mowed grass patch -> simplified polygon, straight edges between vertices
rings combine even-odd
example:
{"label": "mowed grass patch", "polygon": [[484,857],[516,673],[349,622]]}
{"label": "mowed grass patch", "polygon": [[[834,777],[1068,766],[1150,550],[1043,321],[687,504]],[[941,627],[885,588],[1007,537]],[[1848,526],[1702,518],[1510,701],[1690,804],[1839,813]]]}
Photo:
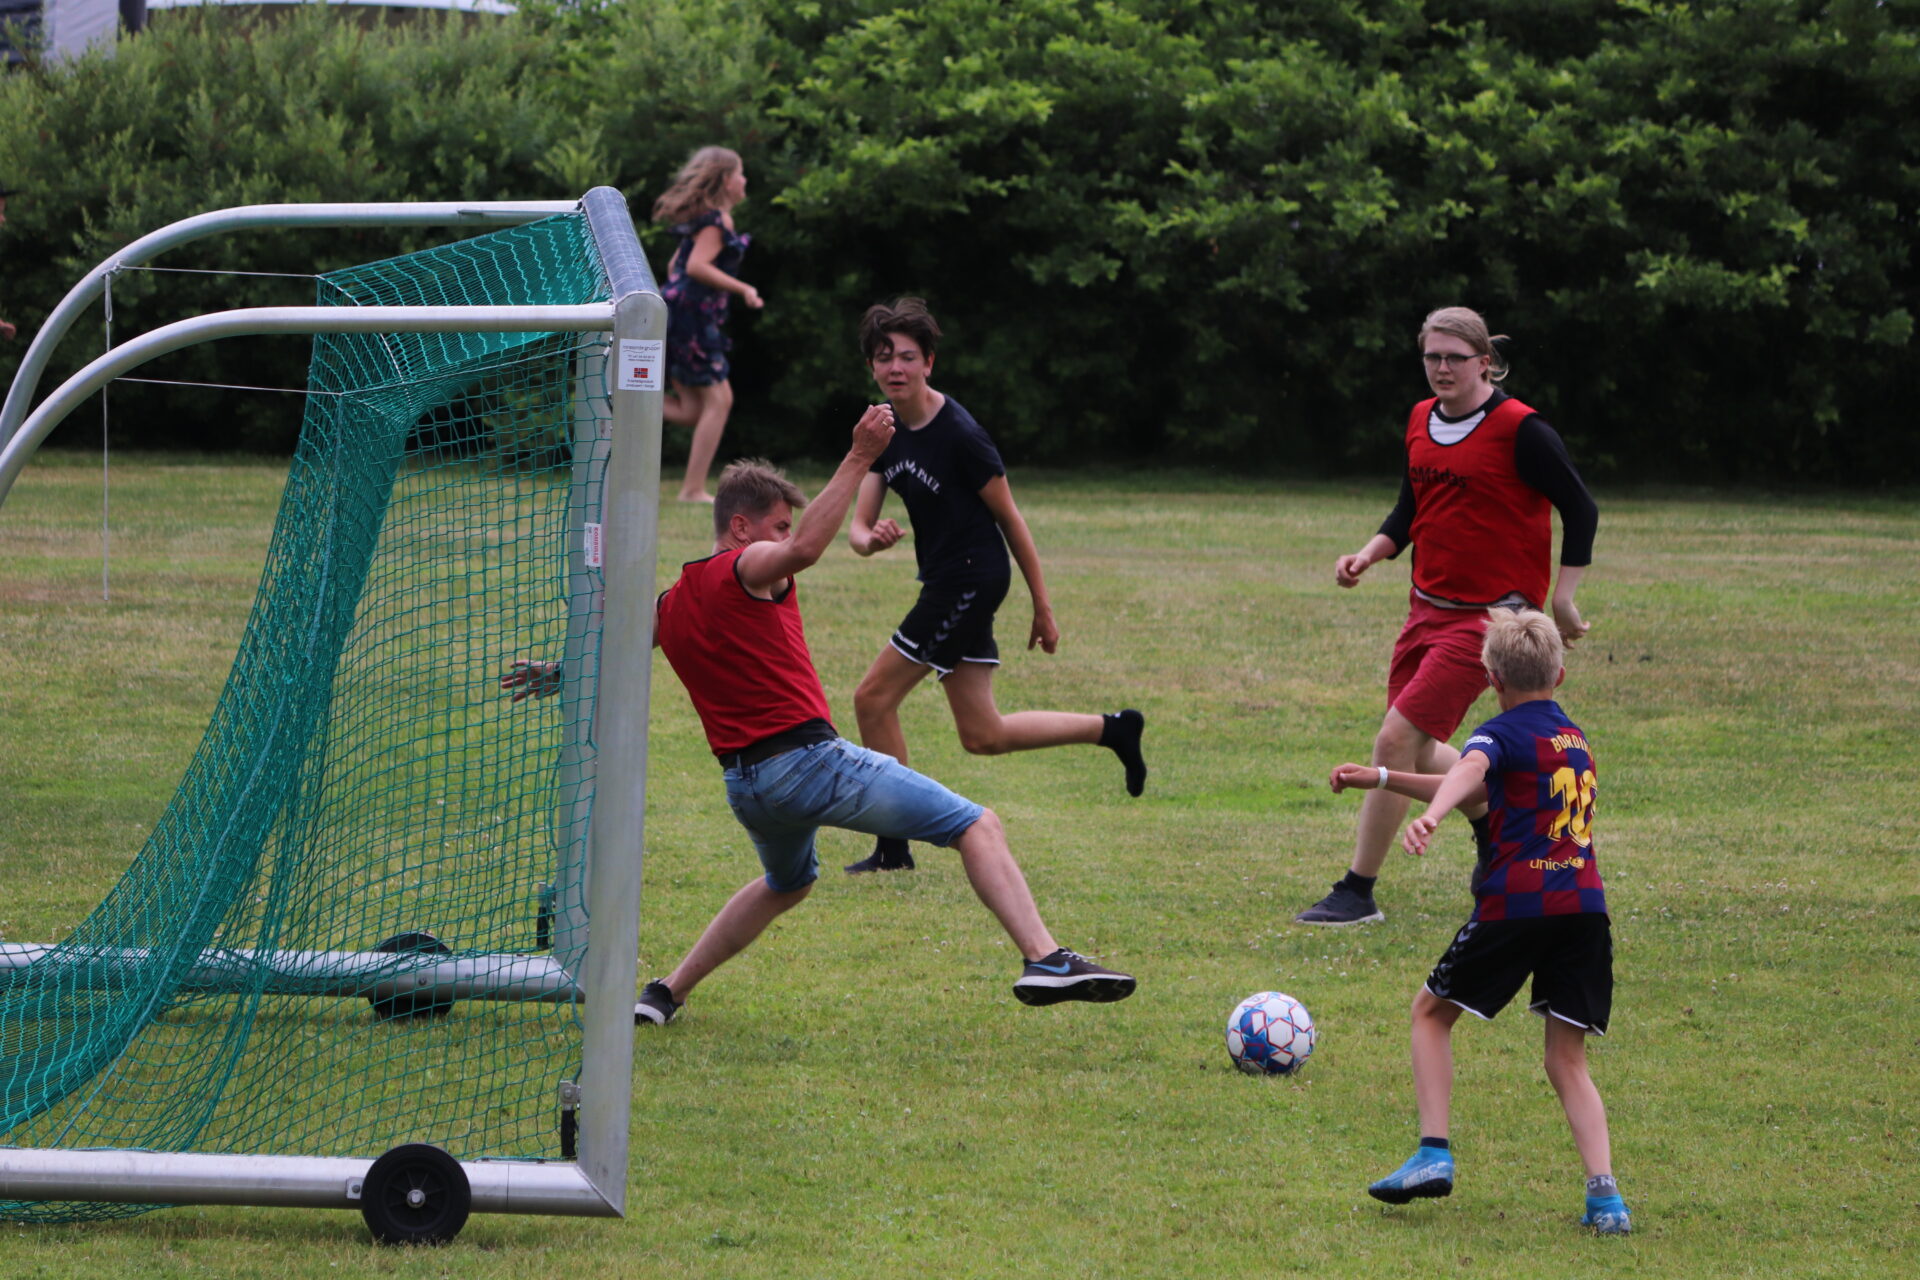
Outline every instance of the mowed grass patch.
{"label": "mowed grass patch", "polygon": [[[1920,1225],[1909,1169],[1919,1143],[1920,881],[1905,819],[1920,781],[1910,735],[1920,697],[1920,519],[1909,502],[1603,494],[1599,559],[1580,595],[1595,632],[1573,655],[1563,700],[1594,742],[1601,782],[1597,829],[1615,917],[1618,987],[1613,1032],[1592,1053],[1637,1234],[1599,1241],[1578,1230],[1579,1167],[1539,1061],[1539,1024],[1517,1010],[1457,1033],[1459,1187],[1451,1200],[1384,1210],[1362,1188],[1401,1160],[1415,1137],[1405,1049],[1407,1002],[1467,910],[1468,833],[1455,826],[1423,861],[1396,855],[1380,883],[1384,925],[1325,932],[1290,923],[1343,868],[1355,804],[1324,789],[1329,766],[1367,755],[1407,586],[1405,561],[1380,565],[1352,592],[1333,586],[1332,558],[1362,543],[1392,502],[1391,486],[1015,475],[1015,492],[1041,547],[1064,639],[1056,656],[1026,651],[1027,600],[1018,580],[1000,615],[1002,709],[1145,710],[1152,775],[1145,797],[1128,799],[1111,755],[1084,746],[995,758],[966,756],[931,683],[904,708],[912,763],[1001,812],[1046,918],[1062,941],[1140,975],[1137,997],[1120,1005],[1026,1010],[1010,998],[1017,960],[947,852],[923,849],[917,873],[847,880],[837,867],[868,852],[862,837],[822,834],[823,881],[810,900],[702,987],[672,1028],[638,1033],[628,1221],[477,1217],[449,1250],[376,1251],[346,1214],[190,1207],[88,1228],[5,1229],[10,1271],[46,1275],[1215,1276],[1246,1271],[1320,1276],[1887,1276],[1904,1274]],[[111,887],[196,748],[250,605],[285,467],[124,457],[115,461],[112,601],[99,601],[99,473],[86,460],[51,454],[28,469],[0,516],[0,640],[13,670],[0,689],[0,860],[10,879],[0,929],[10,941],[58,938]],[[656,668],[641,956],[643,977],[665,972],[755,866],[684,695],[663,663]],[[840,543],[801,583],[809,634],[838,723],[851,729],[851,689],[914,597],[912,544],[864,561]],[[1255,1080],[1231,1071],[1220,1038],[1228,1009],[1269,986],[1301,997],[1321,1025],[1321,1046],[1299,1080]],[[711,544],[706,512],[665,502],[659,586]]]}

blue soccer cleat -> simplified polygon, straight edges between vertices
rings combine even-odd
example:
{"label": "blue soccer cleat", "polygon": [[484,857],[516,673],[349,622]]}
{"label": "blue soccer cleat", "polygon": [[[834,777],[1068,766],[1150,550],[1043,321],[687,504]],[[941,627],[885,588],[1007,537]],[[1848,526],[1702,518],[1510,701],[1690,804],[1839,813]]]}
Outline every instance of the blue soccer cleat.
{"label": "blue soccer cleat", "polygon": [[1631,1232],[1630,1212],[1621,1197],[1616,1194],[1602,1197],[1588,1196],[1582,1225],[1590,1227],[1599,1235],[1625,1235]]}
{"label": "blue soccer cleat", "polygon": [[1389,1204],[1405,1204],[1417,1198],[1436,1198],[1448,1196],[1453,1189],[1454,1163],[1450,1150],[1422,1147],[1395,1172],[1367,1186],[1368,1195]]}

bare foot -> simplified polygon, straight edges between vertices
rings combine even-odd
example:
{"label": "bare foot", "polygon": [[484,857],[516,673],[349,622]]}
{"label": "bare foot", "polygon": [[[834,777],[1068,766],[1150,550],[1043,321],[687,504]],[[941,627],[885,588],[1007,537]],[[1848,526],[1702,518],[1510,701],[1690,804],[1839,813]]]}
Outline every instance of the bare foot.
{"label": "bare foot", "polygon": [[711,504],[715,501],[713,495],[702,492],[690,495],[684,492],[677,495],[677,500],[684,503],[700,503]]}

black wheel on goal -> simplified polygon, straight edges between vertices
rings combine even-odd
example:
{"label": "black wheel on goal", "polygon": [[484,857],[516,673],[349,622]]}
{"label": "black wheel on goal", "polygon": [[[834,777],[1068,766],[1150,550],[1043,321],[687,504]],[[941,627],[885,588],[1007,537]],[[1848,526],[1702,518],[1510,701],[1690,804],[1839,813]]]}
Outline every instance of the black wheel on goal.
{"label": "black wheel on goal", "polygon": [[363,1217],[376,1242],[387,1245],[439,1245],[451,1242],[467,1222],[471,1206],[471,1187],[461,1164],[445,1151],[429,1144],[406,1144],[387,1151],[374,1162],[364,1180],[361,1201]]}
{"label": "black wheel on goal", "polygon": [[[455,1001],[449,997],[436,999],[429,995],[414,991],[392,991],[386,994],[367,996],[376,1018],[385,1021],[409,1021],[443,1017],[454,1007]],[[440,955],[451,955],[451,949],[430,932],[420,931],[401,934],[380,943],[374,951],[393,954],[410,953]]]}

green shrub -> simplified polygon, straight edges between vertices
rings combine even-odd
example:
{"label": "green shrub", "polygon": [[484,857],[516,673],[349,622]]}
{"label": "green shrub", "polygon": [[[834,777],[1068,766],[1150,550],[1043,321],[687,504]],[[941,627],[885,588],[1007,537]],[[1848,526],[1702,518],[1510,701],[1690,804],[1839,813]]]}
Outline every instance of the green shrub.
{"label": "green shrub", "polygon": [[[162,14],[151,30],[112,49],[0,78],[0,154],[10,157],[9,180],[27,189],[8,206],[4,313],[30,333],[75,282],[113,250],[164,224],[212,209],[254,203],[566,197],[543,168],[559,130],[557,106],[533,90],[555,61],[552,45],[521,25],[426,18],[409,28],[366,28],[319,10],[256,24],[228,11]],[[135,384],[113,392],[114,423],[143,445],[289,450],[300,420],[299,397],[218,393]],[[163,254],[154,266],[306,274],[377,259],[444,239],[446,231],[248,231]],[[163,274],[135,270],[113,278],[114,332],[120,337],[201,312],[249,306],[311,304],[315,286],[305,279]],[[304,388],[308,353],[296,339],[245,340],[189,349],[142,370],[141,376]],[[43,392],[99,351],[91,327],[73,333],[41,384]],[[9,376],[25,341],[5,352],[0,370]],[[69,420],[68,436],[99,432]]]}
{"label": "green shrub", "polygon": [[1919,476],[1893,406],[1912,358],[1913,230],[1920,165],[1920,53],[1910,9],[1870,4],[1514,2],[1106,3],[931,0],[834,29],[779,104],[795,166],[779,197],[805,255],[807,307],[770,314],[781,404],[811,406],[842,384],[833,368],[856,307],[890,291],[925,291],[954,323],[947,379],[1015,451],[1062,464],[1111,455],[1269,466],[1392,466],[1405,406],[1424,391],[1410,339],[1428,307],[1464,301],[1516,336],[1514,388],[1562,427],[1591,471],[1651,476],[1881,480]]}

